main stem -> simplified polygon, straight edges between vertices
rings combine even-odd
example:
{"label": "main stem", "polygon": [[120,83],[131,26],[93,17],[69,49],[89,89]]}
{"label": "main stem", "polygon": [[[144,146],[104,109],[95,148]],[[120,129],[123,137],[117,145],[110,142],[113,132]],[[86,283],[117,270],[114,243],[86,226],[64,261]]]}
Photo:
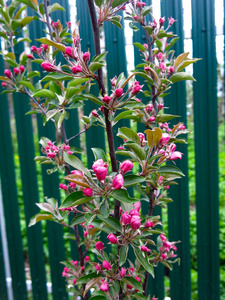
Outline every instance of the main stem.
{"label": "main stem", "polygon": [[[104,112],[106,127],[107,136],[109,148],[109,152],[111,161],[112,169],[113,173],[118,171],[117,166],[117,162],[116,158],[114,141],[112,125],[110,121],[109,120],[109,110],[106,108],[104,108]],[[95,54],[97,55],[101,54],[100,41],[100,33],[99,26],[97,20],[95,8],[93,0],[89,0],[87,1],[90,14],[93,31],[94,38]],[[97,82],[98,80],[99,89],[103,97],[105,95],[106,91],[103,78],[103,72],[101,67],[98,71],[98,75]],[[119,220],[119,212],[120,202],[117,200],[115,200],[114,209],[114,215],[117,220]]]}

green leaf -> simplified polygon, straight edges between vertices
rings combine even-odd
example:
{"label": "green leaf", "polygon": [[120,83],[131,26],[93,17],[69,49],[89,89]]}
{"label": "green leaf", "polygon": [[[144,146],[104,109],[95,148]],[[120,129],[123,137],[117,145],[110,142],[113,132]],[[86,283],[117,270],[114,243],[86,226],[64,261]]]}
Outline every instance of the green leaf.
{"label": "green leaf", "polygon": [[77,284],[84,283],[86,283],[91,280],[91,279],[100,277],[102,275],[95,273],[91,273],[87,275],[85,275],[79,278],[79,281],[78,279]]}
{"label": "green leaf", "polygon": [[178,56],[175,60],[174,63],[174,67],[176,71],[177,69],[180,65],[185,60],[189,54],[189,52],[185,53],[183,53]]}
{"label": "green leaf", "polygon": [[40,72],[36,71],[32,71],[27,74],[27,78],[32,78],[36,76],[40,76]]}
{"label": "green leaf", "polygon": [[26,6],[22,6],[17,12],[14,17],[14,19],[19,19],[19,18],[21,14],[26,8]]}
{"label": "green leaf", "polygon": [[96,104],[102,106],[103,103],[99,100],[100,99],[91,94],[84,94],[83,96],[88,99],[95,103]]}
{"label": "green leaf", "polygon": [[133,150],[133,151],[141,161],[144,160],[145,160],[146,156],[144,149],[142,147],[135,143],[133,143],[127,142],[129,143],[125,143],[125,147],[126,146],[131,149]]}
{"label": "green leaf", "polygon": [[144,17],[149,14],[152,10],[152,7],[150,6],[146,6],[143,11],[142,14],[143,18]]}
{"label": "green leaf", "polygon": [[170,174],[179,176],[182,177],[180,176],[185,176],[181,170],[175,166],[169,165],[165,165],[167,166],[163,166],[158,169],[158,172],[163,175],[163,174],[167,175],[165,174]]}
{"label": "green leaf", "polygon": [[109,215],[109,210],[108,203],[109,202],[105,201],[101,203],[100,207],[100,211],[101,215],[105,216],[103,217],[108,217]]}
{"label": "green leaf", "polygon": [[21,26],[21,21],[19,20],[12,20],[11,25],[12,30],[16,30],[17,28]]}
{"label": "green leaf", "polygon": [[112,4],[112,8],[114,8],[118,6],[123,4],[124,3],[128,1],[126,0],[113,0]]}
{"label": "green leaf", "polygon": [[125,111],[121,113],[116,116],[114,120],[114,124],[115,124],[120,120],[124,118],[129,115],[132,115],[132,111]]}
{"label": "green leaf", "polygon": [[76,87],[76,86],[88,81],[88,78],[76,78],[72,80],[68,83],[67,89],[69,87]]}
{"label": "green leaf", "polygon": [[100,54],[101,55],[96,55],[94,56],[92,61],[94,62],[98,62],[104,60],[106,55],[107,55],[108,51],[106,51]]}
{"label": "green leaf", "polygon": [[107,300],[106,296],[100,295],[96,295],[98,296],[94,296],[89,299],[91,300]]}
{"label": "green leaf", "polygon": [[101,215],[98,215],[98,218],[106,224],[115,230],[119,232],[121,231],[121,225],[119,221],[112,217],[111,216],[107,218],[105,218]]}
{"label": "green leaf", "polygon": [[81,160],[78,158],[72,155],[68,155],[68,154],[64,152],[64,159],[66,163],[67,163],[76,169],[78,169],[80,171],[85,172],[83,173],[89,177],[91,177],[91,174],[88,169],[85,168]]}
{"label": "green leaf", "polygon": [[149,264],[147,259],[144,255],[143,257],[143,252],[139,249],[138,248],[134,248],[135,255],[138,260],[147,272],[151,274],[153,278],[155,277],[154,273],[154,269],[152,265]]}
{"label": "green leaf", "polygon": [[164,114],[160,114],[162,115],[158,115],[156,118],[156,121],[159,123],[160,122],[164,123],[175,118],[179,117],[181,116],[176,115]]}
{"label": "green leaf", "polygon": [[115,20],[111,19],[110,22],[117,26],[118,28],[122,29],[122,27],[121,23]]}
{"label": "green leaf", "polygon": [[31,96],[36,97],[44,97],[52,99],[57,99],[57,96],[52,91],[45,89],[41,89],[43,90],[40,90],[32,94],[34,95]]}
{"label": "green leaf", "polygon": [[122,245],[124,246],[121,246],[119,253],[119,266],[121,266],[126,262],[128,250],[128,246]]}
{"label": "green leaf", "polygon": [[172,39],[169,44],[165,47],[165,51],[168,51],[179,39],[179,37]]}
{"label": "green leaf", "polygon": [[170,81],[174,83],[177,82],[185,80],[189,80],[196,81],[191,75],[185,72],[181,72],[177,73],[173,75],[169,78]]}
{"label": "green leaf", "polygon": [[135,175],[131,174],[129,175],[125,175],[124,178],[124,187],[127,187],[132,186],[145,181],[145,178],[138,175]]}
{"label": "green leaf", "polygon": [[21,2],[28,6],[37,12],[38,8],[37,5],[37,1],[31,0],[15,0]]}
{"label": "green leaf", "polygon": [[152,78],[147,74],[143,71],[144,72],[136,71],[135,69],[134,73],[135,71],[135,75],[138,75],[144,78],[145,79],[146,79],[149,84],[153,84],[154,82]]}
{"label": "green leaf", "polygon": [[45,13],[44,3],[41,3],[39,6],[39,10],[42,15],[46,14]]}
{"label": "green leaf", "polygon": [[[52,73],[51,73],[44,77],[41,81],[41,82],[54,80],[55,81],[60,81],[71,80],[72,76],[73,77],[72,73],[71,75],[69,74],[67,75],[59,73],[54,72]],[[43,62],[42,60],[41,63]]]}
{"label": "green leaf", "polygon": [[34,18],[32,17],[28,17],[30,16],[23,18],[20,23],[21,23],[22,28],[23,27],[30,23]]}
{"label": "green leaf", "polygon": [[89,65],[89,69],[93,72],[97,71],[99,69],[104,66],[104,63],[97,62],[93,62]]}
{"label": "green leaf", "polygon": [[51,14],[52,12],[60,10],[61,11],[65,11],[65,10],[60,4],[56,3],[54,3],[54,4],[48,7],[48,13]]}
{"label": "green leaf", "polygon": [[123,282],[132,286],[136,289],[140,291],[141,292],[143,292],[142,284],[134,278],[132,277],[126,276],[122,279],[122,283]]}
{"label": "green leaf", "polygon": [[67,87],[66,94],[66,99],[69,99],[75,95],[79,89],[75,87],[69,87],[68,89]]}
{"label": "green leaf", "polygon": [[107,158],[105,153],[102,149],[98,148],[91,148],[92,151],[94,155],[95,159],[95,160],[102,159],[103,159],[104,162],[107,162]]}
{"label": "green leaf", "polygon": [[33,93],[35,89],[34,88],[32,84],[28,81],[19,81],[18,84],[20,84],[26,87],[32,91]]}
{"label": "green leaf", "polygon": [[62,208],[66,208],[79,205],[84,203],[92,201],[95,198],[91,197],[86,197],[82,191],[76,191],[78,192],[74,192],[68,195],[60,207]]}
{"label": "green leaf", "polygon": [[36,214],[30,221],[30,222],[28,226],[30,227],[34,225],[38,222],[44,220],[52,220],[53,218],[54,217],[50,214]]}
{"label": "green leaf", "polygon": [[198,59],[194,58],[195,59],[187,59],[178,67],[177,71],[179,72],[189,65],[194,63],[202,59]]}
{"label": "green leaf", "polygon": [[83,215],[79,215],[75,217],[74,217],[71,222],[70,225],[71,227],[72,225],[72,227],[77,225],[80,224],[84,223],[86,220],[85,221],[85,216]]}
{"label": "green leaf", "polygon": [[137,144],[140,145],[140,140],[136,132],[131,129],[126,127],[121,127],[123,128],[119,128],[117,136],[118,136],[125,140],[132,141]]}
{"label": "green leaf", "polygon": [[133,198],[131,198],[126,190],[120,189],[118,190],[114,190],[111,192],[111,196],[120,201],[121,202],[128,203],[132,203],[137,202],[140,200]]}
{"label": "green leaf", "polygon": [[37,39],[38,42],[45,44],[49,46],[51,46],[56,47],[54,48],[61,50],[59,51],[65,52],[65,47],[64,45],[59,43],[55,43],[55,42],[46,38],[40,38],[42,39]]}
{"label": "green leaf", "polygon": [[83,187],[87,187],[85,188],[89,187],[89,185],[85,177],[81,175],[75,174],[70,174],[66,176],[65,175],[64,179],[77,184]]}

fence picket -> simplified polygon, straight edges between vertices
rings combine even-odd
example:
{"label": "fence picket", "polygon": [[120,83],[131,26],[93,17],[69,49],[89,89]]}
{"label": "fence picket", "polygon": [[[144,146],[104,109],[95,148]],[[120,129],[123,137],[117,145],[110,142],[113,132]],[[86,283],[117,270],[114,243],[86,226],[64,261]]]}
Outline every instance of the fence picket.
{"label": "fence picket", "polygon": [[198,300],[220,299],[219,272],[219,212],[218,189],[218,123],[217,100],[217,70],[215,40],[215,19],[214,14],[215,12],[214,1],[206,0],[200,0],[198,1],[192,1],[192,23],[193,45],[193,56],[203,58],[194,68],[194,76],[198,82],[194,86],[194,107],[195,141],[196,167],[196,198],[197,220],[198,280]]}
{"label": "fence picket", "polygon": [[[182,243],[178,244],[177,243],[178,255],[181,259],[181,265],[175,264],[171,273],[170,271],[170,294],[172,300],[189,300],[191,297],[191,276],[190,272],[191,268],[190,259],[190,239],[189,208],[188,174],[188,149],[187,145],[177,144],[177,149],[183,153],[182,161],[176,161],[176,166],[181,169],[186,176],[180,180],[178,186],[171,186],[169,192],[170,197],[173,199],[173,203],[168,204],[168,215],[169,237],[170,241],[182,241]],[[162,10],[162,16],[165,16],[165,26],[167,26],[168,20],[171,16],[178,21],[173,24],[173,30],[180,38],[173,48],[175,51],[175,57],[184,52],[184,48],[183,43],[184,39],[183,22],[182,15],[183,11],[182,0],[169,0],[165,2],[162,2],[161,6]],[[179,82],[173,86],[169,95],[165,99],[165,106],[171,107],[165,112],[171,114],[178,115],[181,117],[173,122],[170,122],[170,127],[180,121],[184,122],[185,126],[187,123],[186,98],[186,93],[185,82]]]}
{"label": "fence picket", "polygon": [[0,231],[0,283],[1,281],[0,288],[0,299],[3,300],[7,300],[7,292],[6,279],[4,263],[3,249],[2,244],[2,240],[1,229]]}

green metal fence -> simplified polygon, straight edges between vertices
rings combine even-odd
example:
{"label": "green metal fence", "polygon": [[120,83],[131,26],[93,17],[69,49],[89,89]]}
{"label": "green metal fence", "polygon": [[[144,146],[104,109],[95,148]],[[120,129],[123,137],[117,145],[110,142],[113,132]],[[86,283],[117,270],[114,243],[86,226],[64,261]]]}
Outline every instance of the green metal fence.
{"label": "green metal fence", "polygon": [[[7,239],[2,239],[0,230],[0,300],[8,300],[39,299],[44,300],[49,298],[46,284],[50,277],[52,285],[52,296],[54,300],[69,299],[62,274],[63,267],[59,262],[65,259],[64,234],[62,227],[54,223],[38,224],[31,228],[27,227],[30,219],[38,210],[35,203],[41,201],[37,177],[37,167],[34,162],[35,152],[33,130],[38,137],[46,136],[55,141],[55,130],[51,123],[43,127],[39,116],[35,122],[30,115],[25,115],[29,109],[28,98],[20,94],[14,94],[10,100],[5,93],[0,99],[0,134],[1,138],[0,159],[1,195],[2,195]],[[219,259],[219,226],[218,175],[218,154],[217,87],[215,37],[214,0],[192,0],[192,26],[193,56],[204,58],[194,66],[194,77],[198,80],[193,85],[193,91],[196,163],[196,188],[198,275],[198,300],[215,300],[220,299]],[[191,300],[191,281],[189,207],[188,175],[179,184],[170,190],[170,195],[174,199],[174,203],[168,206],[168,223],[170,240],[179,240],[183,241],[178,246],[178,254],[181,258],[181,266],[175,266],[173,271],[169,273],[170,283],[170,296],[172,300]],[[105,45],[109,51],[107,58],[107,81],[110,89],[109,79],[122,72],[127,73],[126,65],[130,57],[126,57],[125,46],[124,29],[119,29],[110,23],[104,26]],[[172,16],[179,21],[174,24],[174,31],[181,37],[175,48],[177,53],[184,52],[183,9],[182,0],[162,0],[161,5],[161,15],[167,18]],[[82,47],[85,52],[88,48],[93,55],[94,49],[90,23],[86,1],[76,0],[77,20],[80,20],[80,33],[82,37]],[[166,103],[170,108],[170,113],[180,115],[186,124],[187,119],[186,102],[186,89],[184,83],[179,83],[172,89],[171,94],[166,99]],[[90,149],[94,147],[105,148],[104,131],[100,128],[91,128],[86,132],[87,163],[90,167],[94,158]],[[58,174],[47,176],[44,166],[41,171],[43,194],[60,200]],[[157,296],[160,300],[164,299],[164,267],[156,268],[156,278],[151,280],[148,289]],[[24,256],[24,241],[22,241],[21,212],[21,204],[19,205],[18,180],[22,183],[21,187],[26,226],[27,256]],[[74,111],[68,123],[68,135],[79,132],[79,123],[78,112]],[[69,19],[69,2],[60,0],[59,3],[66,8],[67,12],[58,12],[53,14],[52,18],[61,20],[64,25]],[[186,146],[180,146],[179,150],[184,153],[183,158],[177,165],[184,173],[188,174],[188,159]],[[40,37],[43,33],[41,25],[35,22],[28,26],[32,39]],[[10,295],[6,280],[7,267],[5,263],[7,253],[4,249],[8,248],[9,266],[12,283],[13,299]],[[29,265],[32,284],[32,297],[27,290],[25,266]],[[17,143],[20,171],[15,174],[15,135]],[[133,35],[134,42],[139,41],[142,45],[145,41],[143,32],[139,31]],[[70,242],[71,258],[75,259],[77,255],[77,247],[75,242]],[[96,107],[91,103],[84,107],[84,114],[87,114]],[[138,51],[134,48],[134,55],[135,65],[141,61]],[[47,243],[48,247],[44,249],[43,229],[46,228]],[[12,106],[14,111],[16,132],[13,132],[12,113]],[[0,74],[4,73],[4,64],[0,56]],[[49,270],[46,266],[46,251],[49,258]],[[76,139],[73,146],[80,147],[80,140]],[[16,51],[17,56],[24,49],[20,46]],[[93,87],[93,93],[98,94],[97,88]],[[124,122],[124,126],[129,126],[129,122]],[[151,0],[147,0],[146,4],[151,4]],[[119,141],[115,140],[118,147]],[[37,127],[34,131],[34,123]]]}

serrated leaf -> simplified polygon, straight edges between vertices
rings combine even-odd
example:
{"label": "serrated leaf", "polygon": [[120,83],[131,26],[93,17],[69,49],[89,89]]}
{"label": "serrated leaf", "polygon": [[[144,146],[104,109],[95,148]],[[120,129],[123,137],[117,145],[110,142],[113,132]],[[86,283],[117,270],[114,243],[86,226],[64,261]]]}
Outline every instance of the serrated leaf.
{"label": "serrated leaf", "polygon": [[40,90],[32,94],[34,95],[31,96],[36,97],[44,97],[52,99],[57,99],[57,96],[52,91],[45,89],[41,89],[43,90]]}
{"label": "serrated leaf", "polygon": [[155,277],[154,273],[154,269],[152,265],[149,264],[147,259],[144,255],[143,257],[143,252],[139,249],[138,248],[134,248],[135,255],[138,260],[147,272],[151,274],[153,278]]}
{"label": "serrated leaf", "polygon": [[134,278],[132,277],[126,276],[122,279],[122,283],[123,282],[132,286],[136,289],[141,292],[143,292],[143,288],[141,283]]}
{"label": "serrated leaf", "polygon": [[36,214],[33,218],[32,216],[32,220],[31,218],[29,225],[27,226],[30,227],[34,225],[38,222],[44,220],[52,220],[53,218],[54,217],[50,214]]}
{"label": "serrated leaf", "polygon": [[177,73],[173,75],[169,78],[170,81],[174,83],[177,82],[185,80],[189,80],[196,81],[191,75],[185,72],[181,72]]}
{"label": "serrated leaf", "polygon": [[122,128],[119,128],[117,136],[118,136],[125,140],[132,141],[137,144],[140,145],[140,140],[136,132],[129,128],[125,127],[120,127]]}
{"label": "serrated leaf", "polygon": [[83,215],[79,215],[75,217],[74,217],[71,222],[70,225],[71,227],[72,225],[72,227],[83,223],[87,220],[85,220],[85,216]]}
{"label": "serrated leaf", "polygon": [[86,197],[82,191],[76,191],[78,192],[74,192],[68,195],[60,207],[61,208],[66,208],[83,204],[84,203],[92,201],[95,198],[91,197]]}
{"label": "serrated leaf", "polygon": [[146,156],[144,149],[142,147],[135,143],[125,143],[125,146],[129,147],[128,148],[133,150],[133,151],[141,161],[144,160],[145,160]]}
{"label": "serrated leaf", "polygon": [[115,230],[119,232],[121,231],[121,225],[119,221],[112,217],[111,216],[107,218],[105,218],[101,215],[98,215],[98,218],[106,224]]}
{"label": "serrated leaf", "polygon": [[23,86],[28,88],[29,89],[33,92],[35,91],[33,90],[35,90],[33,86],[30,82],[26,81],[20,81],[17,83],[23,85]]}
{"label": "serrated leaf", "polygon": [[65,175],[64,179],[77,184],[83,187],[89,187],[88,183],[85,177],[81,175],[71,174],[70,174],[66,176]]}
{"label": "serrated leaf", "polygon": [[131,198],[126,190],[122,189],[117,189],[119,190],[114,190],[111,192],[111,196],[120,201],[121,202],[128,203],[132,203],[137,202],[140,200],[133,198]]}
{"label": "serrated leaf", "polygon": [[[61,81],[72,80],[70,79],[74,77],[73,76],[72,74],[70,75],[71,74],[66,75],[66,74],[57,73],[53,72],[54,73],[51,73],[44,77],[41,81],[41,82],[54,80],[55,81]],[[43,61],[42,59],[40,63],[44,62]]]}
{"label": "serrated leaf", "polygon": [[163,166],[158,169],[158,172],[161,174],[168,174],[177,175],[181,177],[181,176],[185,176],[181,170],[175,166],[169,165],[165,165],[167,166]]}
{"label": "serrated leaf", "polygon": [[135,175],[131,174],[129,175],[125,175],[124,178],[124,187],[127,187],[132,186],[145,181],[145,178],[138,175]]}

